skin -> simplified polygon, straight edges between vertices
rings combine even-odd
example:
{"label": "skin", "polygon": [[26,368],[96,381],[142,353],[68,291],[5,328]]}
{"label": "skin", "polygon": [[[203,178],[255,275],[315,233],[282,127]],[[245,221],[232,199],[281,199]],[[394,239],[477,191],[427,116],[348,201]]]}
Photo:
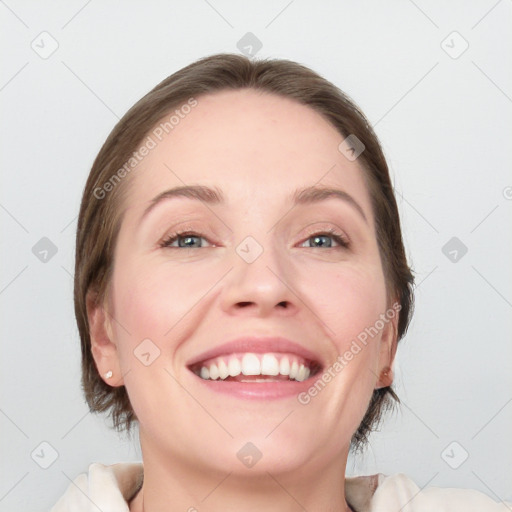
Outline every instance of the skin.
{"label": "skin", "polygon": [[[158,512],[196,508],[202,511],[239,510],[348,510],[343,485],[350,440],[363,417],[374,389],[392,383],[391,367],[396,348],[397,314],[308,405],[300,405],[296,396],[272,400],[243,400],[211,391],[187,369],[186,362],[210,348],[242,335],[280,335],[295,341],[318,354],[327,367],[349,348],[352,341],[390,307],[375,232],[370,199],[358,161],[350,161],[337,149],[343,138],[318,112],[287,99],[246,89],[198,97],[198,105],[147,155],[131,176],[118,240],[109,300],[95,307],[92,295],[87,299],[93,354],[100,375],[113,370],[112,386],[125,385],[139,422],[145,478],[143,488],[130,503],[130,511]],[[141,223],[140,218],[152,199],[166,189],[195,183],[221,189],[228,202],[210,206],[189,198],[170,198],[157,205]],[[291,207],[291,195],[297,189],[311,185],[336,187],[350,194],[362,208],[367,220],[349,203],[331,198],[316,204]],[[162,247],[158,244],[176,229],[188,228],[204,238],[194,239],[196,248]],[[332,247],[316,245],[313,235],[331,227],[342,231],[352,244],[347,250],[328,237]],[[263,247],[263,254],[249,265],[234,249],[249,235]],[[134,350],[147,337],[159,348],[160,356],[147,367],[134,356]],[[238,451],[250,441],[264,454],[256,465],[247,469],[236,456]]]}

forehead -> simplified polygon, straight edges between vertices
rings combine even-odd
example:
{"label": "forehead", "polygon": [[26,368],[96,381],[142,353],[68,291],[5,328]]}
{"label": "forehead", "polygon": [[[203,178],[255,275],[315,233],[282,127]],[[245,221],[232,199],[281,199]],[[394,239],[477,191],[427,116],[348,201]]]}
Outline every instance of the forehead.
{"label": "forehead", "polygon": [[[163,190],[178,186],[197,184],[214,186],[223,190],[229,202],[255,200],[268,201],[270,197],[286,197],[299,188],[316,184],[341,188],[357,198],[370,216],[370,202],[361,166],[355,161],[348,160],[337,148],[344,138],[320,113],[291,99],[250,89],[224,91],[198,97],[197,104],[188,114],[180,116],[179,121],[159,140],[155,133],[162,133],[162,129],[148,133],[156,145],[139,164],[134,172],[128,198],[128,210],[139,209]],[[163,124],[170,118],[168,114],[162,120]]]}

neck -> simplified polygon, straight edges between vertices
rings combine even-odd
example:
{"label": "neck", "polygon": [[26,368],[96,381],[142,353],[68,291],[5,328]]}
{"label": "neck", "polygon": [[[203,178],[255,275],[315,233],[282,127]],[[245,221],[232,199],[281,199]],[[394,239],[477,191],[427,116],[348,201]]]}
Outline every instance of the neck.
{"label": "neck", "polygon": [[309,510],[349,512],[353,510],[345,502],[344,481],[346,458],[320,468],[305,467],[279,474],[262,470],[256,473],[255,467],[242,473],[210,469],[202,470],[186,461],[170,460],[157,450],[153,450],[147,446],[143,449],[144,471],[144,480],[142,488],[130,504],[130,512],[197,512],[205,510],[212,512],[230,510],[243,510],[247,512],[265,511],[295,512]]}

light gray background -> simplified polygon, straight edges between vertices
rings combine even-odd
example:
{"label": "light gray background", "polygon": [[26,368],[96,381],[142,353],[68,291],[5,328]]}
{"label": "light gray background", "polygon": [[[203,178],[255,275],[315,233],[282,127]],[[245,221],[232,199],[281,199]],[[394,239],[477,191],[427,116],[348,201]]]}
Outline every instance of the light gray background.
{"label": "light gray background", "polygon": [[[512,139],[511,1],[459,1],[315,2],[309,1],[245,2],[220,0],[181,2],[60,1],[50,2],[0,1],[2,69],[0,101],[2,106],[0,210],[2,257],[0,292],[2,354],[0,420],[1,440],[0,510],[43,511],[54,503],[72,480],[92,462],[112,463],[140,459],[138,442],[119,438],[102,417],[90,415],[80,392],[80,353],[72,303],[73,243],[81,191],[94,157],[118,118],[138,99],[167,75],[200,57],[219,52],[240,52],[236,43],[249,31],[263,43],[256,57],[282,57],[305,63],[349,93],[367,114],[383,144],[392,171],[404,227],[405,243],[417,276],[416,311],[410,330],[398,350],[396,388],[403,405],[388,417],[380,433],[374,435],[365,456],[349,459],[348,473],[405,472],[421,486],[471,487],[498,499],[511,500],[512,420],[512,269],[512,181],[510,143]],[[43,237],[49,238],[59,251],[44,263],[31,250]],[[457,237],[469,251],[454,262],[442,252],[450,238]],[[48,442],[59,455],[47,470],[39,466],[52,462],[53,449],[39,443]],[[59,46],[49,57],[53,39]]]}

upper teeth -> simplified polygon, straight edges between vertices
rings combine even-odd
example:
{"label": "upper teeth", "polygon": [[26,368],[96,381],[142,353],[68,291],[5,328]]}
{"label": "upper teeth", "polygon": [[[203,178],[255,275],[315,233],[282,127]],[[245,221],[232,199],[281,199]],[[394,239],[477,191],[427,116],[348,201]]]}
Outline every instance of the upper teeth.
{"label": "upper teeth", "polygon": [[249,353],[242,354],[234,354],[230,356],[216,358],[202,364],[199,373],[200,377],[209,380],[225,379],[228,377],[235,377],[239,375],[254,376],[260,375],[273,376],[281,375],[288,376],[290,380],[302,381],[306,379],[310,376],[310,369],[306,361],[297,356],[268,353],[261,354]]}

